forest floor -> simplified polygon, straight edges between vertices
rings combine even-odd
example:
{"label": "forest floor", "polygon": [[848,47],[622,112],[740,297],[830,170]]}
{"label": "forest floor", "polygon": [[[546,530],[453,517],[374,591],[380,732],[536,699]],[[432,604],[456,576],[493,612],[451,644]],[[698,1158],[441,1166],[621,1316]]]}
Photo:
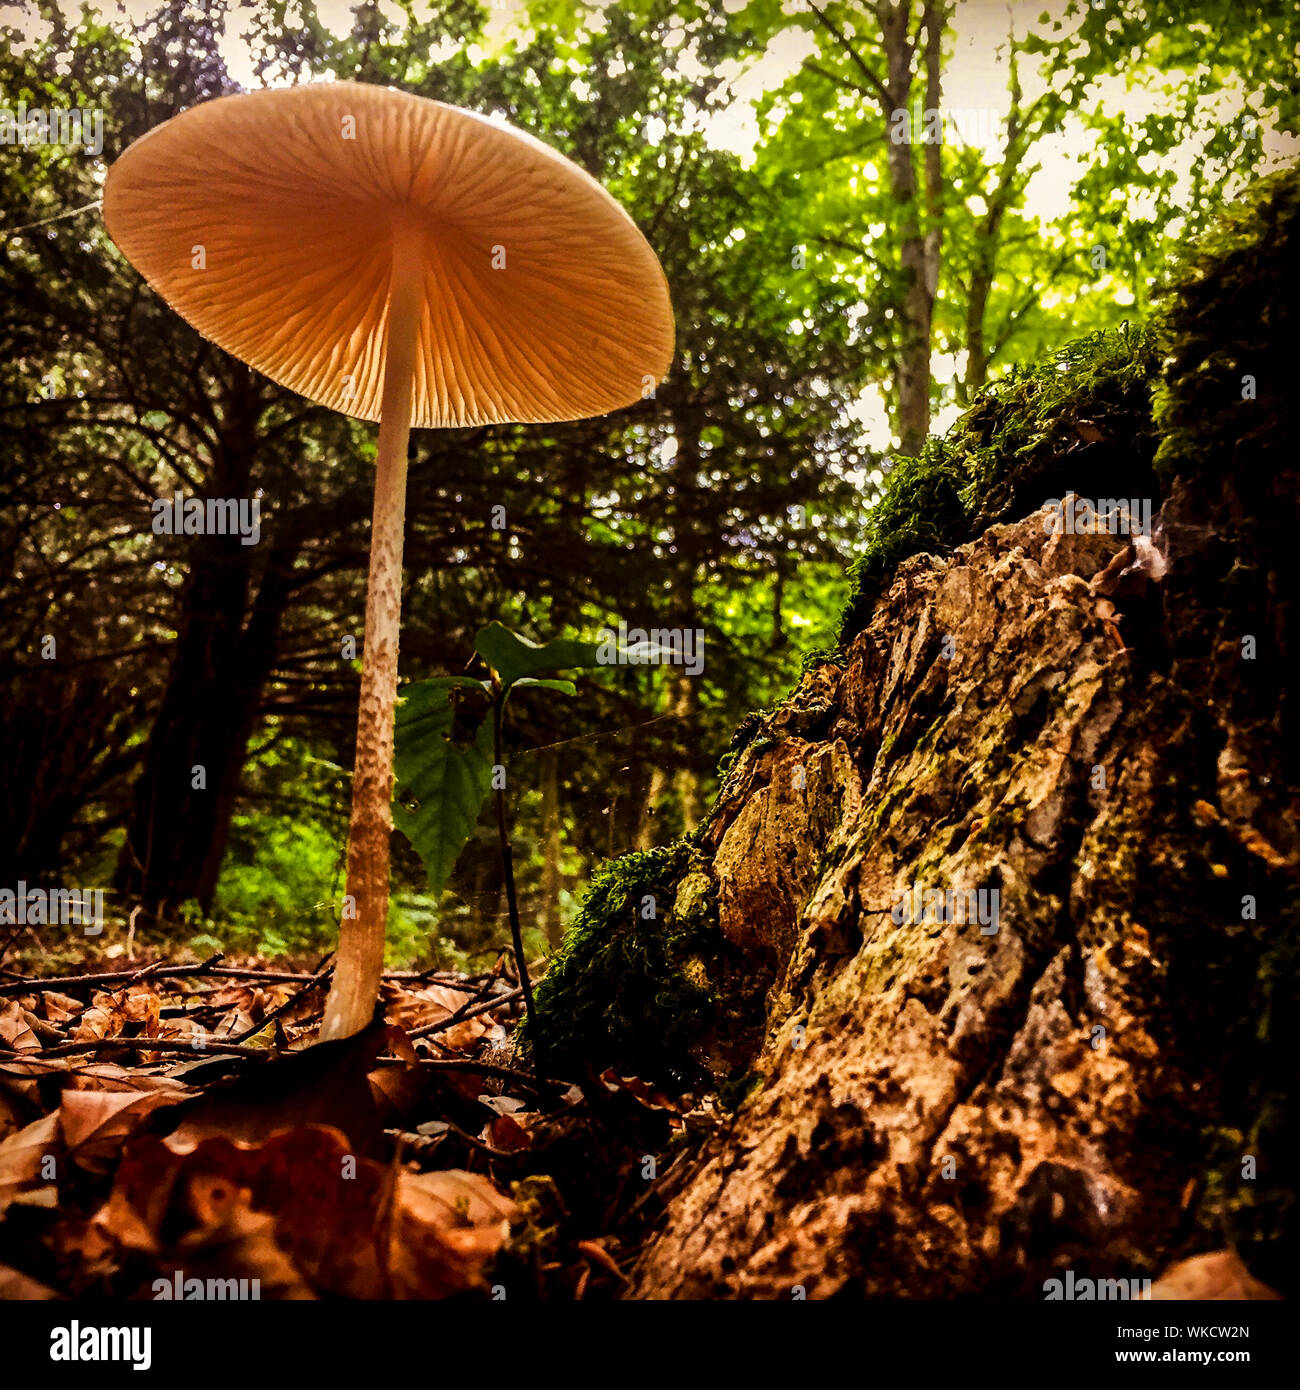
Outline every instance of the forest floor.
{"label": "forest floor", "polygon": [[[263,1298],[422,1298],[474,1293],[498,1297],[617,1297],[626,1287],[638,1247],[696,1136],[718,1126],[717,1112],[689,1096],[672,1100],[642,1082],[615,1074],[544,1078],[513,1065],[510,1038],[522,1004],[508,954],[482,975],[400,972],[385,976],[382,1017],[355,1038],[313,1047],[330,975],[288,963],[222,957],[182,960],[151,952],[91,963],[52,976],[49,963],[30,947],[10,952],[0,972],[0,1297],[210,1297],[210,1280],[255,1280]],[[658,1157],[671,1148],[668,1173]]]}

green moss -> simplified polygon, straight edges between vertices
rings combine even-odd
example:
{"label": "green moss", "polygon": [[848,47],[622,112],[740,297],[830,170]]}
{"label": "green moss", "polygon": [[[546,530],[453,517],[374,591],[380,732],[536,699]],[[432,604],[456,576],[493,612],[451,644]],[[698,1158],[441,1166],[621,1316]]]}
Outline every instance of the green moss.
{"label": "green moss", "polygon": [[851,566],[852,593],[841,617],[841,644],[851,640],[867,622],[876,601],[902,560],[922,552],[945,554],[998,522],[1021,519],[1049,499],[1073,491],[1083,496],[1158,497],[1152,462],[1157,442],[1151,395],[1159,371],[1164,328],[1125,325],[1071,342],[1045,362],[1013,370],[1009,376],[986,388],[944,438],[930,438],[919,458],[902,458],[890,474],[883,496],[866,518],[866,552]]}
{"label": "green moss", "polygon": [[[704,858],[688,835],[666,847],[631,853],[605,863],[595,872],[580,910],[536,991],[538,1022],[547,1043],[547,1063],[557,1070],[608,1067],[658,1081],[689,1084],[704,1076],[709,1034],[728,1031],[754,1004],[742,982],[753,972],[719,932],[714,884],[703,868]],[[532,1042],[525,1028],[520,1037],[526,1049]]]}
{"label": "green moss", "polygon": [[1215,468],[1268,472],[1293,444],[1297,400],[1277,345],[1294,342],[1300,311],[1294,268],[1300,251],[1300,169],[1294,166],[1261,180],[1225,212],[1208,235],[1186,251],[1160,295],[1165,304],[1149,324],[1099,332],[1070,343],[1046,362],[1022,367],[984,389],[944,438],[928,440],[920,458],[901,458],[865,523],[866,550],[851,568],[852,593],[842,615],[841,645],[859,633],[901,560],[922,552],[945,554],[999,521],[1015,520],[1070,490],[1087,497],[1151,497],[1157,504],[1169,479]]}
{"label": "green moss", "polygon": [[1160,474],[1191,477],[1204,470],[1231,468],[1234,475],[1269,470],[1294,456],[1297,406],[1293,374],[1286,357],[1300,325],[1300,300],[1295,269],[1300,252],[1300,168],[1293,166],[1254,184],[1244,197],[1227,208],[1211,232],[1186,255],[1164,294],[1171,345],[1165,377],[1157,394],[1156,409],[1162,437],[1155,465]]}
{"label": "green moss", "polygon": [[891,472],[882,497],[866,518],[866,551],[849,569],[853,592],[841,617],[840,642],[847,643],[867,623],[874,601],[902,560],[921,552],[943,553],[967,538],[968,522],[961,494],[969,479],[959,460],[948,457],[940,440],[930,439],[919,458],[901,458]]}
{"label": "green moss", "polygon": [[733,1113],[739,1111],[746,1101],[766,1084],[765,1074],[741,1066],[719,1086],[717,1099],[719,1107],[725,1111]]}
{"label": "green moss", "polygon": [[801,673],[806,676],[821,666],[829,664],[845,669],[848,663],[848,658],[842,647],[814,649],[805,654],[801,663]]}

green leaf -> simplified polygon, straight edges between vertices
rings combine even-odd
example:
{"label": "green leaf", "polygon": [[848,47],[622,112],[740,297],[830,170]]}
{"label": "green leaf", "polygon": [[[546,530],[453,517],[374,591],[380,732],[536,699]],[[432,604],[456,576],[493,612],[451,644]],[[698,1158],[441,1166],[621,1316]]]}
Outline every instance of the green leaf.
{"label": "green leaf", "polygon": [[525,678],[541,672],[575,668],[588,668],[600,665],[597,644],[562,638],[554,639],[539,647],[511,631],[499,622],[494,621],[480,631],[475,639],[475,650],[499,676],[502,683],[507,688]]}
{"label": "green leaf", "polygon": [[543,679],[524,677],[513,682],[513,687],[529,687],[549,689],[570,696],[575,696],[577,692],[576,686],[572,681],[561,679]]}
{"label": "green leaf", "polygon": [[413,845],[424,866],[432,893],[440,894],[469,838],[492,787],[492,728],[490,719],[483,718],[469,744],[454,738],[456,710],[452,692],[460,687],[484,691],[484,683],[469,677],[447,677],[412,684],[404,689],[396,712],[394,761],[396,780],[393,811],[395,825]]}

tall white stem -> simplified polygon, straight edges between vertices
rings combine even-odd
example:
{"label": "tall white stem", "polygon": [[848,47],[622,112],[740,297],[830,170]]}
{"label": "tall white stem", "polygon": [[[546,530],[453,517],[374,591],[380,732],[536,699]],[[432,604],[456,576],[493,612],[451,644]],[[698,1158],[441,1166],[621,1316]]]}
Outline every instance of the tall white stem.
{"label": "tall white stem", "polygon": [[425,259],[418,232],[400,227],[395,233],[389,290],[387,343],[376,466],[361,692],[358,717],[347,869],[347,889],[334,974],[320,1036],[322,1040],[348,1037],[369,1024],[380,987],[388,910],[394,715],[397,689],[407,458],[418,332],[423,300]]}

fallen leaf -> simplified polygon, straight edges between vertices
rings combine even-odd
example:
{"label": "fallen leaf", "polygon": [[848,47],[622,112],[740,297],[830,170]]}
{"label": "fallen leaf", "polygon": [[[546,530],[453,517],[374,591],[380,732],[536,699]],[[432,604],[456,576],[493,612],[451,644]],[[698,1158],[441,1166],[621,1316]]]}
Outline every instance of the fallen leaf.
{"label": "fallen leaf", "polygon": [[41,1175],[46,1157],[59,1158],[61,1147],[58,1110],[35,1121],[0,1142],[0,1215],[15,1201],[30,1201],[39,1184],[47,1184],[51,1192],[56,1191],[50,1181]]}
{"label": "fallen leaf", "polygon": [[70,1159],[87,1170],[107,1173],[119,1155],[123,1143],[153,1111],[184,1099],[189,1092],[179,1089],[136,1092],[113,1090],[64,1090],[58,1112],[62,1133]]}
{"label": "fallen leaf", "polygon": [[487,1271],[508,1238],[510,1223],[517,1215],[516,1206],[483,1176],[453,1169],[420,1174],[403,1171],[398,1172],[390,1217],[387,1256],[394,1297],[415,1299],[438,1298],[487,1286]]}
{"label": "fallen leaf", "polygon": [[0,1301],[18,1300],[25,1301],[44,1301],[60,1299],[64,1296],[34,1279],[7,1265],[0,1264]]}
{"label": "fallen leaf", "polygon": [[0,1039],[10,1048],[17,1051],[32,1050],[39,1050],[41,1045],[31,1028],[24,1011],[16,1000],[10,999],[0,1004]]}
{"label": "fallen leaf", "polygon": [[1189,1258],[1177,1263],[1163,1274],[1150,1290],[1150,1300],[1157,1301],[1273,1301],[1282,1298],[1279,1294],[1253,1277],[1235,1251],[1224,1250]]}

